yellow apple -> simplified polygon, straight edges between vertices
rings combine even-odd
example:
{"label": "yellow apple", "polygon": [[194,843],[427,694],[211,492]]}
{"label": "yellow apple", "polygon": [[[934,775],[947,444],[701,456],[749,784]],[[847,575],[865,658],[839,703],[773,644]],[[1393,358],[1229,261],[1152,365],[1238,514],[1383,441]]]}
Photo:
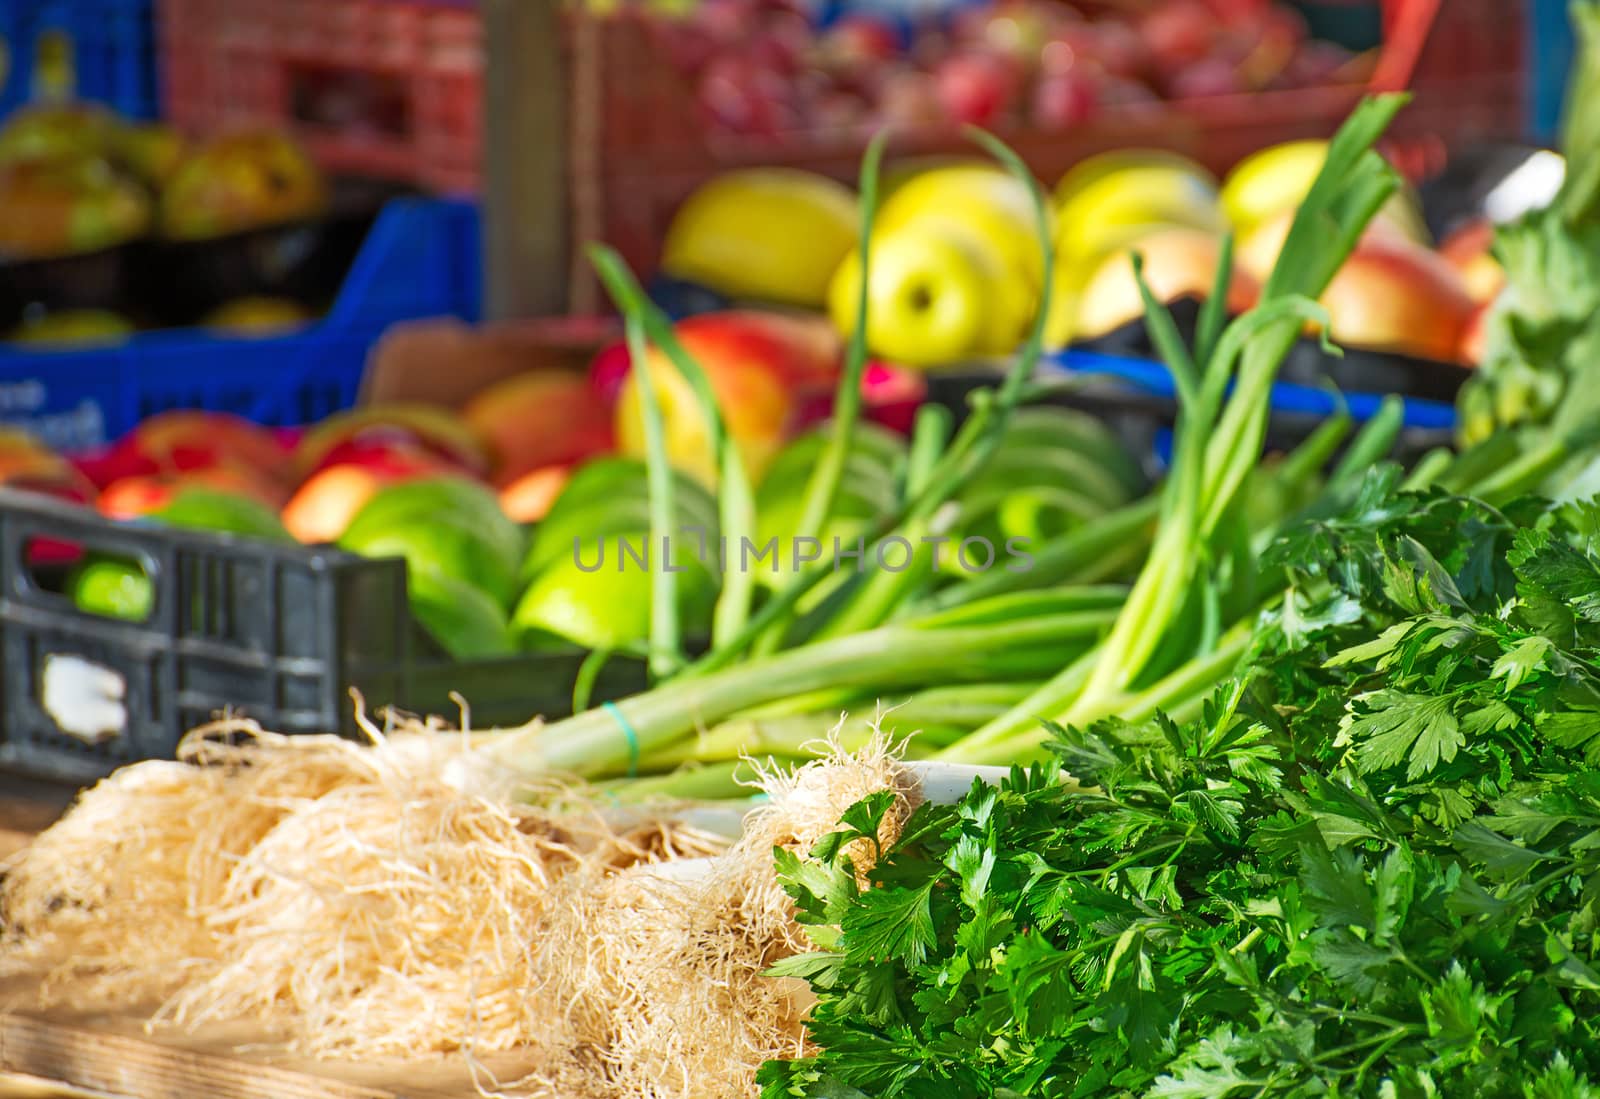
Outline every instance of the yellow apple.
{"label": "yellow apple", "polygon": [[[929,218],[919,223],[874,235],[868,295],[867,342],[871,352],[900,364],[923,367],[943,365],[979,355],[1009,353],[1017,348],[1032,312],[1033,293],[978,238],[955,223]],[[849,334],[854,329],[862,276],[858,256],[850,256],[841,267],[830,290],[830,311],[840,331]]]}
{"label": "yellow apple", "polygon": [[1179,157],[1135,161],[1114,153],[1086,161],[1064,179],[1057,193],[1067,195],[1058,207],[1057,253],[1061,264],[1093,264],[1158,225],[1186,226],[1219,234],[1228,227],[1220,209],[1215,182],[1207,173]]}
{"label": "yellow apple", "polygon": [[1199,163],[1178,153],[1152,148],[1129,148],[1114,150],[1089,157],[1077,163],[1059,180],[1054,193],[1054,204],[1059,211],[1079,195],[1110,175],[1130,170],[1161,168],[1187,173],[1196,179],[1209,182],[1215,191],[1215,178]]}
{"label": "yellow apple", "polygon": [[[1217,235],[1187,228],[1164,228],[1140,239],[1133,247],[1110,255],[1099,265],[1078,296],[1073,338],[1094,339],[1143,316],[1145,309],[1133,269],[1132,255],[1135,251],[1144,257],[1144,279],[1159,302],[1170,302],[1185,297],[1205,298],[1214,286],[1222,245]],[[1239,312],[1252,304],[1259,291],[1254,279],[1236,267],[1229,290],[1228,308]]]}
{"label": "yellow apple", "polygon": [[957,222],[985,241],[989,250],[1002,259],[1002,267],[1019,273],[1036,293],[1042,281],[1043,263],[1032,197],[1027,187],[997,167],[978,164],[962,164],[934,169],[920,174],[900,185],[883,204],[877,215],[875,231],[889,234],[932,220]]}
{"label": "yellow apple", "polygon": [[844,257],[857,246],[860,216],[855,195],[843,185],[814,173],[794,169],[760,168],[725,173],[700,188],[677,210],[664,241],[662,269],[675,276],[701,284],[726,295],[815,308],[823,306],[830,278]]}
{"label": "yellow apple", "polygon": [[[1276,145],[1255,153],[1238,164],[1224,182],[1220,195],[1223,211],[1238,232],[1246,233],[1285,210],[1299,207],[1326,160],[1328,143],[1320,140],[1303,140]],[[1391,224],[1417,243],[1431,243],[1416,194],[1404,186],[1384,207],[1382,214]]]}

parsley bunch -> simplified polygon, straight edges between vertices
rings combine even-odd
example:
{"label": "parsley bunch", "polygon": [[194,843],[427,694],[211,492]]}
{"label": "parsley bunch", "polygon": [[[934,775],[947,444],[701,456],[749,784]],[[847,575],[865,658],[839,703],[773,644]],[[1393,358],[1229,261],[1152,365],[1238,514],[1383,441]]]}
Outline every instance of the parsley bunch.
{"label": "parsley bunch", "polygon": [[1290,579],[1286,596],[1256,625],[1250,673],[1215,692],[1197,721],[1106,722],[1053,732],[1053,760],[974,789],[956,806],[924,805],[860,884],[849,854],[875,832],[887,802],[868,799],[805,859],[779,853],[779,873],[818,949],[778,967],[815,989],[814,1058],[765,1066],[763,1099],[797,1096],[1262,1099],[1266,1097],[1600,1099],[1600,805],[1600,508],[1517,503],[1501,509],[1440,491],[1400,492],[1397,472],[1377,470],[1343,513],[1305,525],[1273,547],[1269,558]]}

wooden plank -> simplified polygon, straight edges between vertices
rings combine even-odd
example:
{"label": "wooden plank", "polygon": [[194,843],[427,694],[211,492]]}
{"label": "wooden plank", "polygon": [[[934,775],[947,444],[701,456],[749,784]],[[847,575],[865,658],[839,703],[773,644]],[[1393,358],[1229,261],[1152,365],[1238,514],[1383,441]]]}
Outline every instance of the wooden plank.
{"label": "wooden plank", "polygon": [[7,1070],[134,1099],[187,1099],[204,1095],[213,1099],[399,1099],[396,1092],[347,1084],[273,1067],[161,1045],[154,1042],[17,1015],[0,1015],[0,1062]]}
{"label": "wooden plank", "polygon": [[558,314],[565,310],[568,266],[567,97],[558,0],[483,0],[480,9],[484,23],[486,49],[484,207],[487,312],[490,319],[521,319]]}
{"label": "wooden plank", "polygon": [[[469,1099],[480,1094],[465,1058],[455,1054],[435,1055],[407,1062],[372,1063],[304,1060],[288,1056],[268,1036],[245,1024],[209,1027],[193,1034],[164,1031],[147,1034],[135,1015],[109,1017],[58,1012],[35,1014],[16,1010],[0,1015],[0,1070],[55,1081],[74,1088],[131,1099]],[[486,1057],[482,1067],[498,1081],[513,1081],[527,1074],[532,1066],[525,1056]]]}
{"label": "wooden plank", "polygon": [[30,1076],[0,1073],[0,1099],[125,1099],[125,1097],[116,1097],[104,1092],[89,1091]]}

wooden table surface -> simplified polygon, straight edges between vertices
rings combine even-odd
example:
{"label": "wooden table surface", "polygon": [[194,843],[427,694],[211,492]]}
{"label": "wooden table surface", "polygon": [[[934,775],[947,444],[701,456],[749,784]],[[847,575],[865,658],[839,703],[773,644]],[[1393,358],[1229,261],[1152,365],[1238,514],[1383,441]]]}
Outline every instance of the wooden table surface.
{"label": "wooden table surface", "polygon": [[[29,780],[0,772],[0,860],[8,858],[28,842],[30,838],[53,822],[70,803],[76,788]],[[0,1099],[100,1099],[108,1093],[87,1091],[37,1077],[0,1071]]]}

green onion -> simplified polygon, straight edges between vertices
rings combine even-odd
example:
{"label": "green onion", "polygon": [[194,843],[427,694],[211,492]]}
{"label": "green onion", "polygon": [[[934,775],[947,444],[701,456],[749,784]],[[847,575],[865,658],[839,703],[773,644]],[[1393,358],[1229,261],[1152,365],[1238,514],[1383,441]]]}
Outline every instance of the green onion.
{"label": "green onion", "polygon": [[[641,323],[636,316],[630,316],[624,325],[631,370],[638,385],[648,451],[651,459],[647,464],[651,548],[665,556],[671,543],[674,512],[672,468],[666,459],[665,429],[655,382],[648,367],[648,352]],[[661,560],[651,576],[649,660],[652,673],[661,678],[672,675],[683,663],[678,616],[676,574],[667,560]]]}
{"label": "green onion", "polygon": [[[709,377],[678,340],[669,319],[647,298],[620,255],[603,245],[591,245],[589,255],[613,299],[629,321],[640,325],[651,344],[661,349],[694,392],[707,423],[713,457],[718,473],[719,530],[730,545],[743,545],[754,529],[754,504],[750,481],[735,444],[727,431]],[[740,633],[748,619],[754,591],[754,576],[743,569],[725,570],[713,620],[713,642]],[[662,464],[652,456],[652,466]]]}

